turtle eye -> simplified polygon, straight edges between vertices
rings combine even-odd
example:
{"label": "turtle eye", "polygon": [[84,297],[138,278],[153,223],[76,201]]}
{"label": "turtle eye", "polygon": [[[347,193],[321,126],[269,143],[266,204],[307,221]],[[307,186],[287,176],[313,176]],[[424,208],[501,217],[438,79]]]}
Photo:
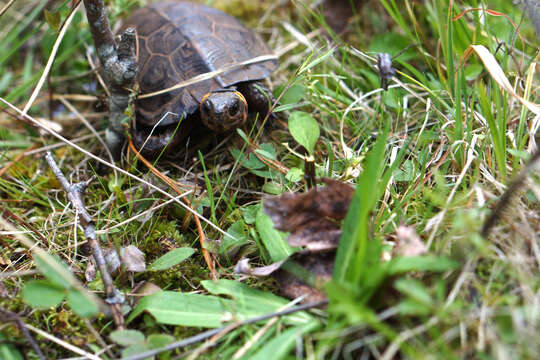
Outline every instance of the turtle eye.
{"label": "turtle eye", "polygon": [[229,113],[231,116],[235,116],[239,113],[240,107],[239,103],[240,102],[236,101],[229,107]]}
{"label": "turtle eye", "polygon": [[202,104],[202,108],[203,112],[208,114],[211,113],[213,106],[213,105],[210,100],[205,100]]}

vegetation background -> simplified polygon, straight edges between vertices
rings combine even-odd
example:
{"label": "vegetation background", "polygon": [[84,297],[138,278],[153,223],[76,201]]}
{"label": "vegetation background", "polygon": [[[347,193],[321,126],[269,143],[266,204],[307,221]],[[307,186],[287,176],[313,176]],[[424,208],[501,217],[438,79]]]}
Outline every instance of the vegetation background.
{"label": "vegetation background", "polygon": [[[1,1],[0,7],[0,64],[0,359],[118,358],[139,354],[229,323],[286,309],[297,304],[280,295],[286,285],[270,276],[239,275],[234,267],[241,258],[249,258],[253,267],[272,264],[299,250],[286,244],[286,234],[277,231],[261,207],[263,196],[305,192],[304,169],[307,154],[313,156],[316,175],[355,185],[355,193],[342,229],[332,280],[324,284],[304,271],[304,278],[329,298],[329,306],[230,328],[202,342],[159,353],[158,358],[370,359],[415,358],[540,358],[540,278],[540,190],[538,172],[525,166],[535,149],[539,124],[538,38],[535,34],[539,8],[533,1],[428,0],[330,1],[321,8],[321,1],[252,1],[230,0],[200,1],[234,15],[263,36],[279,57],[279,67],[267,83],[279,99],[276,124],[219,139],[208,133],[198,144],[187,144],[177,160],[156,162],[156,169],[181,185],[198,213],[208,219],[203,225],[207,248],[218,261],[219,282],[212,281],[201,251],[196,226],[184,207],[155,190],[155,186],[176,196],[164,182],[132,155],[119,165],[144,183],[116,170],[102,176],[89,154],[103,154],[99,139],[107,125],[103,91],[91,66],[93,43],[82,7],[67,26],[62,26],[70,13],[71,1]],[[123,307],[129,331],[116,329],[104,300],[104,285],[86,253],[80,219],[43,156],[50,149],[67,178],[75,183],[93,178],[83,196],[103,249],[121,249],[127,262],[114,276],[114,285],[127,296]],[[480,234],[484,223],[512,179],[525,167],[529,172],[487,237]],[[111,22],[116,25],[144,1],[112,0],[106,3]],[[397,73],[384,91],[376,64],[378,52],[391,54]],[[35,126],[10,105],[20,109],[47,128],[64,135],[87,151],[80,151]],[[395,250],[412,241],[414,257]],[[289,270],[302,278],[302,263],[298,260]],[[291,121],[303,121],[300,130],[289,127]],[[161,289],[165,290],[147,298],[140,295]]]}

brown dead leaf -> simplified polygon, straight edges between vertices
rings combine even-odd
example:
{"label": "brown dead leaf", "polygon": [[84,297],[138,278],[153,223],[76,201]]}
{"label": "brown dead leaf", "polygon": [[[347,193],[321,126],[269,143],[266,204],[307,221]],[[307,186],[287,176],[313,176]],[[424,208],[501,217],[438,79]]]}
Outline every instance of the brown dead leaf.
{"label": "brown dead leaf", "polygon": [[[287,193],[278,197],[266,198],[263,203],[263,210],[272,220],[276,229],[291,232],[286,241],[292,246],[301,246],[305,250],[296,254],[288,261],[292,261],[304,268],[298,275],[301,279],[282,268],[272,274],[279,284],[281,294],[292,299],[303,297],[303,303],[312,302],[326,299],[325,293],[321,290],[326,282],[330,280],[332,276],[335,253],[341,234],[341,222],[346,215],[355,190],[349,185],[332,179],[321,179],[326,186],[312,189],[305,193]],[[237,263],[238,269],[252,275],[255,269],[251,269],[246,261]],[[312,274],[313,278],[307,279],[300,274],[305,271]]]}
{"label": "brown dead leaf", "polygon": [[336,34],[340,35],[346,31],[349,24],[355,12],[352,7],[358,8],[362,2],[362,0],[352,0],[352,4],[350,0],[325,0],[320,6],[320,8],[324,14],[325,20],[328,25]]}
{"label": "brown dead leaf", "polygon": [[309,251],[323,251],[336,248],[341,233],[339,221],[344,219],[353,195],[354,189],[347,184],[331,179],[322,179],[326,186],[312,189],[305,193],[287,193],[278,197],[266,198],[263,203],[263,210],[272,220],[276,229],[291,232],[287,240],[292,246],[304,246]]}
{"label": "brown dead leaf", "polygon": [[303,296],[302,303],[309,303],[324,300],[327,298],[324,292],[321,290],[326,282],[331,280],[333,270],[335,253],[302,254],[298,254],[294,256],[294,261],[301,265],[314,276],[314,286],[310,285],[299,279],[292,274],[286,271],[281,269],[273,275],[276,280],[279,284],[279,290],[280,294],[288,298],[293,299]]}

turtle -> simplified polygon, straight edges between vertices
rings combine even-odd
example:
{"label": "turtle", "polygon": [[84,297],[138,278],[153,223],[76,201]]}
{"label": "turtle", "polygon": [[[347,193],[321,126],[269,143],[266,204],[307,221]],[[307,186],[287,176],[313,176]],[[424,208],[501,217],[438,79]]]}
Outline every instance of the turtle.
{"label": "turtle", "polygon": [[[219,10],[198,3],[165,1],[138,9],[124,22],[122,28],[135,27],[137,35],[138,74],[136,80],[139,94],[147,94],[168,88],[199,75],[219,71],[214,77],[155,96],[135,99],[135,124],[132,134],[135,146],[145,154],[155,155],[165,150],[165,154],[173,154],[175,149],[194,129],[203,128],[218,133],[224,133],[242,126],[245,122],[249,111],[267,115],[273,98],[270,91],[259,83],[266,78],[277,68],[277,59],[259,35],[242,24],[239,20]],[[258,57],[263,60],[252,63],[248,61]]]}

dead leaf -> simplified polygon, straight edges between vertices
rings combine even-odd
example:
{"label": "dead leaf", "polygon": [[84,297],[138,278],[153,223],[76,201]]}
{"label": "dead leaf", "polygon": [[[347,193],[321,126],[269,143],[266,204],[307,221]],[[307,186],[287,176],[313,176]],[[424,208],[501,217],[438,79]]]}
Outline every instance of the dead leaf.
{"label": "dead leaf", "polygon": [[91,282],[95,280],[96,274],[96,269],[95,265],[93,261],[89,261],[87,264],[87,266],[85,272],[85,278],[87,282]]}
{"label": "dead leaf", "polygon": [[119,268],[121,264],[117,251],[113,248],[108,248],[104,250],[104,258],[108,268],[110,272],[114,274]]}
{"label": "dead leaf", "polygon": [[287,240],[292,246],[304,246],[309,251],[323,251],[336,248],[341,233],[339,221],[345,218],[353,195],[354,189],[347,184],[331,179],[322,179],[326,186],[312,189],[305,193],[287,193],[278,197],[266,198],[263,202],[263,210],[272,220],[276,229],[291,232]]}
{"label": "dead leaf", "polygon": [[126,247],[122,247],[120,252],[121,256],[122,263],[127,271],[136,272],[143,272],[146,270],[146,266],[144,258],[144,253],[136,247],[132,245]]}
{"label": "dead leaf", "polygon": [[414,228],[410,226],[400,225],[396,230],[396,244],[393,249],[394,256],[418,256],[427,253],[427,249],[424,243],[417,234]]}
{"label": "dead leaf", "polygon": [[280,261],[263,267],[253,268],[249,265],[249,258],[243,258],[238,261],[234,268],[234,272],[238,274],[242,274],[254,276],[267,276],[278,270],[285,261],[285,260]]}
{"label": "dead leaf", "polygon": [[353,0],[352,2],[349,0],[325,0],[320,6],[325,18],[326,23],[332,30],[336,34],[340,35],[346,31],[349,24],[355,12],[352,7],[353,5],[356,10],[360,5],[363,0]]}
{"label": "dead leaf", "polygon": [[[493,80],[495,80],[500,87],[520,102],[530,111],[536,115],[540,115],[540,105],[532,102],[524,98],[517,94],[496,59],[486,47],[482,45],[471,45],[469,48],[476,52],[491,76]],[[529,75],[527,79],[528,89],[532,79],[535,64],[533,63],[529,68]],[[471,52],[468,50],[467,54]]]}
{"label": "dead leaf", "polygon": [[282,269],[275,273],[273,276],[279,284],[279,290],[280,294],[288,298],[293,299],[303,297],[302,303],[309,303],[324,300],[327,298],[323,290],[324,284],[332,278],[335,254],[331,253],[303,254],[298,254],[294,256],[294,261],[301,265],[314,276],[314,286],[310,285],[299,279],[292,274]]}

